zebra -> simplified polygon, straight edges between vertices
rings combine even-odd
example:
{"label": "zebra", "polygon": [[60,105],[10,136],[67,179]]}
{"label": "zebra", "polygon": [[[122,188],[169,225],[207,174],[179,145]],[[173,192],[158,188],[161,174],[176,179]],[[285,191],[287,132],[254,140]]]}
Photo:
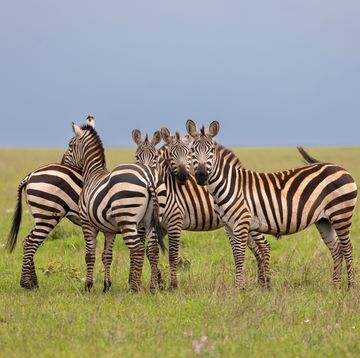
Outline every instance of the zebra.
{"label": "zebra", "polygon": [[[21,181],[18,187],[17,194],[17,202],[12,221],[11,229],[7,241],[6,246],[9,252],[12,253],[16,245],[22,217],[22,193],[24,192],[26,201],[30,212],[34,220],[34,226],[26,237],[23,242],[23,254],[20,286],[27,289],[34,289],[39,287],[34,262],[34,257],[39,247],[51,232],[63,218],[67,218],[73,223],[81,226],[78,203],[83,184],[82,174],[80,170],[63,164],[63,159],[60,163],[51,163],[43,166],[26,175]],[[156,257],[156,252],[158,252],[158,246],[156,240],[152,237],[147,248],[147,257],[151,265],[157,266],[156,262],[151,262],[152,257]],[[156,153],[153,152],[153,157],[148,156],[147,163],[151,166],[157,163]],[[160,141],[161,137],[160,132],[156,131],[152,140],[155,145]],[[162,283],[160,272],[159,272],[158,284]],[[155,148],[154,144],[148,146],[149,153],[152,147]],[[138,229],[144,235],[143,228]]]}
{"label": "zebra", "polygon": [[[94,127],[94,120],[91,116],[86,124],[80,127],[73,123],[72,128],[75,135],[70,141],[64,157],[64,163],[82,171],[84,185],[79,200],[80,218],[86,246],[86,252],[85,259],[87,267],[87,273],[85,283],[85,290],[90,291],[93,286],[93,270],[95,261],[96,237],[98,232],[102,231],[105,236],[104,250],[102,256],[102,261],[105,268],[104,287],[103,291],[107,292],[111,286],[110,273],[110,268],[112,261],[112,249],[116,233],[122,233],[125,244],[130,248],[130,267],[129,282],[131,290],[136,291],[140,288],[141,276],[145,251],[144,240],[138,233],[139,224],[144,225],[147,235],[153,229],[159,242],[164,250],[160,222],[166,199],[166,190],[163,182],[156,172],[148,166],[137,164],[129,164],[121,165],[110,172],[106,169],[104,149],[101,140]],[[150,286],[152,290],[156,286],[158,273],[156,268],[152,266],[151,282]],[[151,262],[157,262],[158,257]]]}
{"label": "zebra", "polygon": [[[159,149],[158,154],[158,165],[159,175],[164,179],[167,190],[167,200],[162,222],[162,228],[168,232],[169,244],[170,289],[174,289],[178,287],[177,273],[177,268],[179,253],[179,243],[182,230],[197,231],[208,231],[217,229],[222,227],[223,223],[215,212],[213,200],[206,187],[197,185],[194,176],[189,174],[191,163],[191,153],[188,145],[190,138],[180,138],[180,134],[177,131],[173,137],[167,128],[161,128],[161,135],[166,144]],[[259,284],[266,287],[269,287],[269,254],[270,246],[263,235],[253,232],[247,244],[257,259],[259,275]],[[139,145],[136,152],[137,162],[142,163],[151,153],[146,149],[148,147]],[[137,144],[142,142],[138,142],[133,138]]]}
{"label": "zebra", "polygon": [[39,247],[56,225],[65,217],[75,224],[80,225],[78,202],[79,196],[83,185],[81,172],[77,169],[69,167],[63,164],[53,163],[41,167],[28,174],[19,184],[17,192],[17,203],[13,217],[11,229],[7,241],[6,245],[9,252],[13,251],[16,245],[18,235],[22,217],[22,192],[24,191],[29,210],[34,219],[35,225],[23,242],[23,251],[22,268],[20,282],[21,287],[29,289],[39,288],[34,262],[34,256]]}
{"label": "zebra", "polygon": [[199,185],[206,185],[216,204],[216,210],[227,227],[235,261],[236,273],[236,285],[241,288],[244,282],[243,267],[245,248],[248,232],[256,231],[277,236],[295,233],[315,224],[321,236],[331,253],[334,265],[333,270],[333,285],[340,286],[341,281],[342,257],[345,257],[349,287],[354,286],[354,273],[352,259],[352,245],[350,241],[350,228],[357,198],[357,188],[353,178],[346,170],[334,164],[323,163],[309,156],[303,148],[298,149],[308,164],[294,169],[272,173],[260,173],[246,169],[242,166],[240,161],[232,151],[215,142],[213,138],[217,135],[220,125],[216,120],[211,123],[206,133],[203,125],[199,133],[193,120],[187,120],[186,125],[187,132],[195,138],[191,147],[193,164],[196,180]]}

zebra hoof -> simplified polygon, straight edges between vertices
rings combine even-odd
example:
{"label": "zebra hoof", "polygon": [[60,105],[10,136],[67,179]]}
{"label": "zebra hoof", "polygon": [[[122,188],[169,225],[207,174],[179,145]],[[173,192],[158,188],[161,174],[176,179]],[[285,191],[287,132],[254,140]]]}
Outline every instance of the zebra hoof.
{"label": "zebra hoof", "polygon": [[20,286],[25,289],[29,290],[33,290],[39,288],[38,284],[31,281],[20,281]]}
{"label": "zebra hoof", "polygon": [[90,292],[92,287],[93,287],[93,281],[85,281],[85,291]]}
{"label": "zebra hoof", "polygon": [[110,289],[111,285],[111,281],[110,280],[106,281],[105,279],[104,284],[103,293],[107,293]]}
{"label": "zebra hoof", "polygon": [[169,292],[173,292],[177,290],[178,288],[178,284],[176,283],[170,283],[170,285],[168,289]]}

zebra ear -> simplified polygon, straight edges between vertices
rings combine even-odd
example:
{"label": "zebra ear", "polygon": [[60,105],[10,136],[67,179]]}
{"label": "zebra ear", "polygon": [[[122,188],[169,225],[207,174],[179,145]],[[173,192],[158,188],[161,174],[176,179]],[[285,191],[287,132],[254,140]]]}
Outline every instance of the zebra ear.
{"label": "zebra ear", "polygon": [[214,137],[218,134],[220,127],[220,125],[218,121],[215,121],[211,122],[211,123],[209,127],[208,135],[212,137]]}
{"label": "zebra ear", "polygon": [[153,135],[152,143],[155,147],[161,140],[161,135],[160,131],[155,131]]}
{"label": "zebra ear", "polygon": [[172,139],[169,131],[168,128],[161,128],[161,134],[164,141],[168,144],[170,144],[172,141]]}
{"label": "zebra ear", "polygon": [[72,123],[72,127],[74,134],[78,137],[79,137],[83,134],[83,130],[73,122]]}
{"label": "zebra ear", "polygon": [[94,117],[91,115],[89,115],[86,120],[87,125],[93,128],[95,128],[95,124]]}
{"label": "zebra ear", "polygon": [[186,129],[189,135],[194,138],[197,136],[198,136],[198,134],[195,123],[190,119],[188,119],[186,123]]}
{"label": "zebra ear", "polygon": [[137,145],[140,145],[142,141],[141,137],[141,133],[140,130],[136,129],[135,128],[132,132],[132,137],[134,141]]}

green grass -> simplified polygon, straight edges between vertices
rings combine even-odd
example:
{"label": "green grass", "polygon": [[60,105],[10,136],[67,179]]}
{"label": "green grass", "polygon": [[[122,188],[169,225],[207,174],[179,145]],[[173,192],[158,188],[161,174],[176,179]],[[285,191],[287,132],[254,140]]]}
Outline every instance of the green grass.
{"label": "green grass", "polygon": [[[245,268],[246,289],[239,293],[234,290],[234,266],[230,246],[223,230],[206,233],[182,233],[181,255],[186,262],[179,271],[179,289],[175,292],[162,291],[152,295],[147,290],[150,275],[149,264],[145,263],[143,278],[144,288],[139,294],[129,294],[127,282],[129,263],[128,251],[120,238],[116,241],[112,277],[113,285],[109,294],[102,294],[102,261],[97,261],[95,272],[95,288],[89,295],[83,291],[83,280],[85,276],[84,243],[79,228],[64,220],[34,257],[41,289],[30,292],[19,287],[21,264],[21,239],[25,237],[32,227],[32,219],[24,204],[24,214],[17,247],[13,255],[8,255],[3,248],[10,225],[18,182],[30,171],[43,164],[59,160],[62,150],[0,149],[1,184],[0,189],[0,325],[0,357],[80,357],[100,356],[111,357],[186,357],[198,355],[195,350],[200,349],[200,355],[231,357],[277,356],[281,357],[338,356],[357,357],[360,353],[360,284],[353,290],[334,290],[331,285],[332,265],[331,256],[314,228],[278,240],[268,237],[272,246],[271,259],[272,290],[266,292],[257,286],[255,259],[247,252]],[[264,171],[284,169],[300,165],[299,156],[294,148],[241,148],[236,151],[246,167]],[[359,148],[313,148],[308,151],[316,158],[337,163],[348,169],[360,183]],[[352,228],[355,270],[359,278],[360,266],[360,219],[358,207]],[[108,168],[123,162],[132,162],[134,150],[107,150]],[[162,255],[160,265],[168,280],[168,259]],[[99,239],[98,254],[102,251],[103,240],[102,235]],[[204,335],[206,341],[201,348],[198,344]]]}

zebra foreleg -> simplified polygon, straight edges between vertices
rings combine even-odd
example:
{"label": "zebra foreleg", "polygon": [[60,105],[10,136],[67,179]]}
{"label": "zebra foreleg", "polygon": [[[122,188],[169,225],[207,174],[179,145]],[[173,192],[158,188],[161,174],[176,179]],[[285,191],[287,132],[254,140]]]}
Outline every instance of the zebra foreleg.
{"label": "zebra foreleg", "polygon": [[103,292],[105,293],[109,291],[110,287],[111,287],[110,272],[113,256],[113,246],[115,239],[115,234],[109,233],[105,233],[104,248],[102,255],[102,261],[105,269],[104,284]]}
{"label": "zebra foreleg", "polygon": [[247,244],[247,245],[252,252],[255,257],[257,262],[258,276],[258,282],[261,287],[265,287],[265,282],[264,269],[262,253],[256,242],[254,240],[250,233]]}
{"label": "zebra foreleg", "polygon": [[169,255],[170,277],[170,281],[169,290],[173,290],[178,288],[177,268],[179,259],[179,249],[181,230],[169,228],[168,232],[169,246]]}
{"label": "zebra foreleg", "polygon": [[239,289],[243,289],[245,285],[244,273],[243,269],[245,257],[245,252],[248,240],[249,232],[249,222],[243,222],[237,225],[234,229],[227,226],[227,230],[230,235],[229,237],[231,245],[235,263],[235,287]]}

